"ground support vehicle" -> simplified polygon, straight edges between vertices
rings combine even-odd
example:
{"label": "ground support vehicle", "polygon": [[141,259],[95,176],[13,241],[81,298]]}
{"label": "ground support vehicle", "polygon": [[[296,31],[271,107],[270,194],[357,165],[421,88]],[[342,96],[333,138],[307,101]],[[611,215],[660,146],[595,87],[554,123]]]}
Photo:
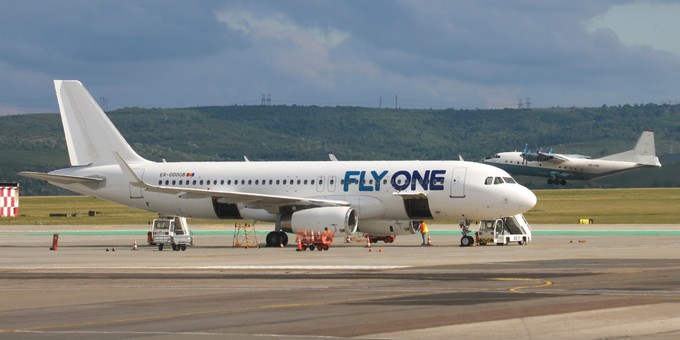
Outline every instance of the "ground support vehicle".
{"label": "ground support vehicle", "polygon": [[320,251],[329,249],[333,241],[335,232],[326,230],[322,232],[316,232],[312,231],[309,233],[305,230],[302,231],[296,231],[296,237],[298,246],[297,247],[297,251],[303,251],[307,249],[312,250],[316,249]]}
{"label": "ground support vehicle", "polygon": [[[532,235],[531,229],[528,223],[522,214],[518,214],[513,216],[491,220],[486,220],[480,221],[479,228],[475,235],[474,241],[480,245],[484,245],[492,243],[499,245],[507,245],[513,242],[524,245],[531,241]],[[464,243],[461,239],[461,245]]]}
{"label": "ground support vehicle", "polygon": [[159,252],[163,250],[165,244],[171,244],[173,251],[186,250],[187,245],[191,245],[193,241],[193,237],[186,221],[186,218],[177,216],[160,216],[159,218],[153,220],[151,233],[152,237],[151,244],[157,244]]}
{"label": "ground support vehicle", "polygon": [[396,238],[396,235],[380,236],[365,234],[364,237],[368,238],[371,244],[372,243],[376,243],[380,241],[382,241],[385,243],[393,243]]}

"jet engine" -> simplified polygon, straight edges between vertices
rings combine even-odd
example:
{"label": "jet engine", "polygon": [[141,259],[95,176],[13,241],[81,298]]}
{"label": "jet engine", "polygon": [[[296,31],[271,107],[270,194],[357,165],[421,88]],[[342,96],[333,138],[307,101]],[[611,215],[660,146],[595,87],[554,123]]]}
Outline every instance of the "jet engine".
{"label": "jet engine", "polygon": [[280,225],[282,230],[288,232],[295,232],[299,230],[316,231],[322,231],[327,227],[329,231],[340,232],[344,232],[346,235],[350,235],[357,231],[358,221],[357,214],[355,210],[349,207],[317,207],[298,211],[281,216]]}

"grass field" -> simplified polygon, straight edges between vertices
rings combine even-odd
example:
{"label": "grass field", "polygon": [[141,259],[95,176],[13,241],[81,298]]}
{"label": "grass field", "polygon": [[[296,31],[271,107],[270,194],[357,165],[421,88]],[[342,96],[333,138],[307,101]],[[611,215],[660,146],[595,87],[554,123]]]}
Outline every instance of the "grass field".
{"label": "grass field", "polygon": [[[531,224],[575,224],[582,218],[593,219],[596,224],[678,224],[680,216],[680,187],[670,189],[579,189],[541,190],[535,191],[538,198],[538,204],[525,215]],[[89,197],[77,196],[55,196],[53,197],[20,197],[19,217],[9,218],[0,218],[0,224],[31,225],[109,225],[146,224],[157,216],[153,213]],[[234,221],[194,220],[189,223],[202,224],[233,225]],[[50,214],[59,214],[76,215],[68,217],[50,217]],[[94,216],[89,216],[88,211],[99,212]]]}

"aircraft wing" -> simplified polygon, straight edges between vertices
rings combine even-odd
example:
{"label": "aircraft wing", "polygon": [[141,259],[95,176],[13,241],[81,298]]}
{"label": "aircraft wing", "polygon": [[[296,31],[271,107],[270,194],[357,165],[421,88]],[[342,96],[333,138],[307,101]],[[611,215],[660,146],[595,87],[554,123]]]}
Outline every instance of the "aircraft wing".
{"label": "aircraft wing", "polygon": [[565,156],[560,154],[546,153],[539,152],[538,155],[538,160],[541,161],[546,161],[556,163],[561,163],[569,160],[569,158]]}
{"label": "aircraft wing", "polygon": [[348,206],[352,203],[345,201],[286,196],[239,192],[177,187],[161,186],[149,184],[140,179],[118,153],[114,154],[124,174],[128,179],[130,184],[148,191],[171,194],[175,194],[182,198],[188,199],[205,198],[217,198],[224,203],[238,203],[245,204],[250,207],[264,209],[271,213],[280,213],[280,206],[288,206],[297,205],[321,207],[322,206]]}
{"label": "aircraft wing", "polygon": [[100,182],[105,180],[103,178],[95,177],[80,176],[66,175],[53,174],[37,172],[26,171],[18,172],[18,175],[26,177],[38,179],[56,183],[65,184],[70,184],[79,183],[83,184],[94,183]]}

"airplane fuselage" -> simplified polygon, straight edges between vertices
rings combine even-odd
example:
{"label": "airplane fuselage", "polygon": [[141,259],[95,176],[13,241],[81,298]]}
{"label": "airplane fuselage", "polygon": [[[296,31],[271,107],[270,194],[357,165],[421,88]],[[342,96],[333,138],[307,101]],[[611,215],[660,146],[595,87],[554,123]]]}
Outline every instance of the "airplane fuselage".
{"label": "airplane fuselage", "polygon": [[[211,190],[222,192],[246,192],[260,194],[305,197],[349,202],[361,220],[456,219],[483,219],[514,215],[530,209],[535,203],[535,196],[527,189],[517,184],[485,185],[487,177],[510,177],[507,173],[494,167],[477,163],[454,161],[327,161],[323,162],[213,162],[143,163],[130,165],[137,175],[146,182],[165,187]],[[53,171],[53,174],[102,177],[106,179],[96,184],[52,184],[84,194],[160,213],[199,218],[250,218],[263,221],[275,221],[282,212],[249,207],[247,202],[234,205],[231,209],[219,209],[219,203],[208,197],[193,197],[189,195],[176,195],[142,190],[129,184],[117,164],[69,168]]]}
{"label": "airplane fuselage", "polygon": [[548,161],[530,161],[526,160],[522,157],[520,152],[502,152],[486,158],[481,162],[501,168],[514,175],[534,176],[539,177],[581,180],[588,180],[642,167],[645,166],[631,162],[584,158],[570,158],[569,160],[559,163]]}

